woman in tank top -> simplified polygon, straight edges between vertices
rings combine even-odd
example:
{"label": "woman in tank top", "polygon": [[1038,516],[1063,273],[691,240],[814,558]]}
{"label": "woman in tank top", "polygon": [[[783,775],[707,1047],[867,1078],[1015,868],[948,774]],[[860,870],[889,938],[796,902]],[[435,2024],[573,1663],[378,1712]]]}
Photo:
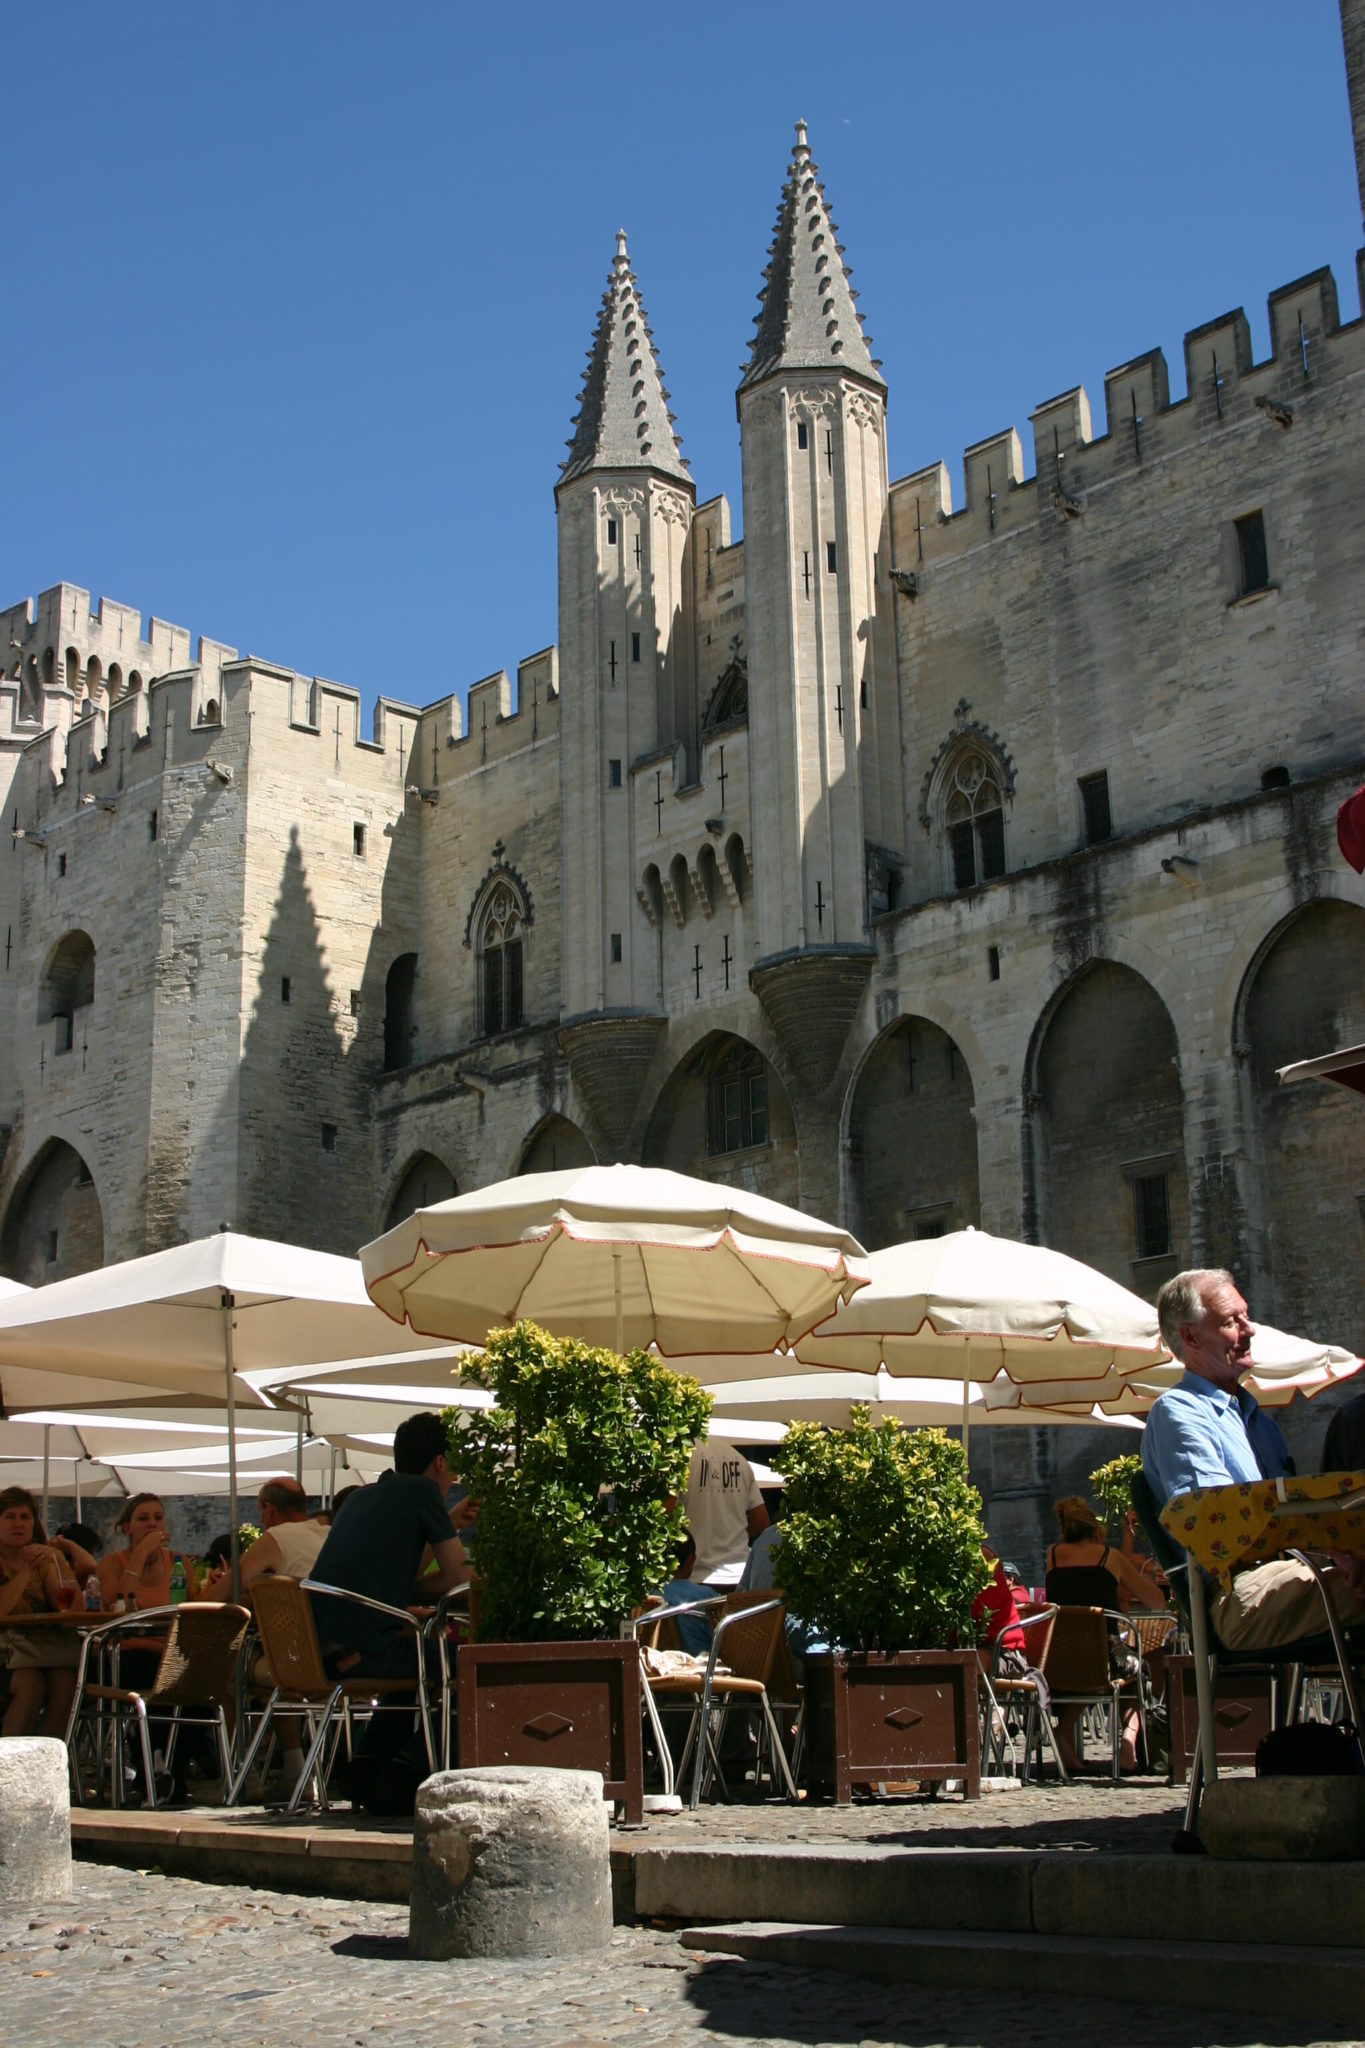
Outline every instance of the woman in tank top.
{"label": "woman in tank top", "polygon": [[[1154,1574],[1149,1574],[1123,1552],[1108,1546],[1095,1513],[1080,1496],[1071,1496],[1054,1504],[1060,1539],[1048,1549],[1045,1588],[1046,1599],[1060,1606],[1093,1607],[1126,1613],[1130,1607],[1158,1608],[1164,1605],[1165,1592]],[[1081,1769],[1072,1738],[1082,1708],[1071,1705],[1060,1710],[1057,1744],[1068,1769]],[[1120,1751],[1120,1768],[1128,1772],[1136,1768],[1137,1715],[1133,1713],[1125,1718]],[[1110,1623],[1111,1655],[1119,1646],[1113,1641],[1117,1625]]]}

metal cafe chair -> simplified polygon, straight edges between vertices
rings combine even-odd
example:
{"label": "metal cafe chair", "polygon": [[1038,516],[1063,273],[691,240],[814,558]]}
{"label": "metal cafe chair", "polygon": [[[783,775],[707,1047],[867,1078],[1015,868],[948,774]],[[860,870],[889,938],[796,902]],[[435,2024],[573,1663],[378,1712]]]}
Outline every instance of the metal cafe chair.
{"label": "metal cafe chair", "polygon": [[[342,1739],[349,1740],[352,1712],[411,1711],[410,1698],[416,1693],[429,1768],[436,1767],[423,1649],[424,1625],[405,1610],[311,1580],[298,1581],[273,1574],[256,1580],[251,1594],[271,1689],[226,1801],[235,1805],[264,1741],[279,1715],[301,1714],[309,1727],[310,1745],[286,1810],[297,1812],[309,1782],[315,1783],[317,1803],[328,1811],[327,1783]],[[366,1607],[411,1628],[417,1640],[416,1669],[413,1677],[378,1678],[327,1673],[309,1596],[313,1592]],[[442,1705],[448,1720],[448,1698],[443,1695]]]}
{"label": "metal cafe chair", "polygon": [[[1007,1747],[1012,1751],[1007,1724],[1010,1711],[1023,1708],[1023,1753],[1020,1783],[1028,1784],[1034,1752],[1041,1773],[1045,1743],[1050,1746],[1062,1782],[1068,1782],[1049,1713],[1043,1712],[1036,1676],[1015,1675],[1003,1670],[1004,1644],[998,1638],[992,1648],[988,1669],[983,1672],[987,1728],[983,1746],[990,1769],[1003,1766]],[[1055,1604],[1049,1604],[1020,1615],[1018,1626],[1025,1632],[1025,1655],[1034,1672],[1045,1672],[1058,1609]]]}
{"label": "metal cafe chair", "polygon": [[[697,1613],[706,1615],[709,1622],[713,1614],[725,1607],[725,1595],[718,1594],[671,1606],[656,1595],[651,1596],[651,1605],[627,1621],[626,1633],[641,1640],[642,1652],[650,1648],[680,1648],[675,1622],[683,1616]],[[659,1759],[665,1798],[672,1799],[677,1789],[672,1755],[661,1718],[653,1681],[646,1665],[642,1660],[642,1699]],[[667,1644],[659,1640],[666,1635]]]}
{"label": "metal cafe chair", "polygon": [[[228,1603],[196,1602],[134,1612],[88,1630],[82,1640],[74,1699],[67,1734],[73,1793],[78,1805],[85,1800],[78,1763],[82,1726],[93,1724],[95,1753],[102,1762],[106,1731],[112,1746],[111,1802],[121,1807],[124,1794],[124,1749],[129,1721],[136,1725],[148,1806],[158,1805],[149,1714],[170,1716],[165,1762],[170,1766],[178,1733],[183,1724],[213,1728],[225,1785],[233,1782],[232,1737],[227,1716],[236,1709],[238,1663],[251,1617],[248,1608]],[[116,1652],[137,1646],[157,1651],[159,1662],[151,1685],[144,1690],[119,1684]],[[98,1672],[104,1655],[111,1656],[110,1681],[90,1678],[92,1659]],[[166,1636],[147,1640],[149,1629],[165,1623]]]}
{"label": "metal cafe chair", "polygon": [[[794,1801],[799,1795],[767,1692],[767,1682],[773,1670],[786,1614],[782,1599],[766,1597],[753,1604],[729,1606],[715,1626],[706,1668],[646,1676],[647,1688],[658,1702],[682,1703],[690,1707],[690,1723],[677,1775],[685,1778],[689,1759],[693,1762],[690,1809],[697,1810],[705,1778],[710,1775],[729,1798],[711,1716],[715,1709],[722,1727],[732,1710],[758,1712],[788,1797]],[[686,1610],[674,1607],[670,1613],[675,1617]]]}

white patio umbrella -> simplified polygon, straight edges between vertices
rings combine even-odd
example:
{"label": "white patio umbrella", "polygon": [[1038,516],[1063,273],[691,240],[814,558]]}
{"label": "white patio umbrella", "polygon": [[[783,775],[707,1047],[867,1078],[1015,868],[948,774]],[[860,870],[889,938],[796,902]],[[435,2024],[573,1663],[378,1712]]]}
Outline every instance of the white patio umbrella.
{"label": "white patio umbrella", "polygon": [[702,1351],[767,1352],[807,1330],[864,1283],[863,1250],[849,1233],[762,1197],[660,1169],[618,1164],[513,1178],[425,1209],[360,1251],[370,1295],[388,1315],[424,1334],[484,1343],[489,1330],[528,1317],[555,1332],[622,1349],[653,1343],[667,1357]]}
{"label": "white patio umbrella", "polygon": [[[1287,1333],[1260,1323],[1253,1328],[1250,1369],[1242,1381],[1260,1405],[1270,1408],[1286,1407],[1297,1395],[1308,1399],[1359,1373],[1365,1362],[1344,1347]],[[1113,1375],[1085,1384],[1036,1383],[1016,1390],[1022,1402],[1092,1400],[1101,1403],[1108,1413],[1144,1416],[1158,1396],[1179,1381],[1185,1368],[1170,1358],[1164,1364],[1124,1377]]]}
{"label": "white patio umbrella", "polygon": [[212,1237],[57,1282],[0,1303],[0,1371],[11,1408],[10,1378],[40,1372],[47,1394],[33,1405],[53,1406],[53,1376],[66,1376],[74,1385],[99,1383],[214,1399],[226,1408],[231,1522],[236,1528],[235,1409],[239,1399],[264,1408],[271,1404],[246,1374],[398,1351],[403,1341],[369,1301],[358,1261],[225,1231]]}
{"label": "white patio umbrella", "polygon": [[894,1246],[868,1256],[869,1284],[792,1349],[807,1363],[874,1374],[881,1367],[897,1377],[952,1378],[961,1386],[964,1437],[971,1422],[970,1384],[995,1382],[1002,1373],[1019,1384],[1123,1377],[1170,1357],[1161,1341],[1154,1307],[1107,1277],[1065,1254],[971,1229]]}
{"label": "white patio umbrella", "polygon": [[[873,1423],[892,1418],[911,1426],[952,1427],[962,1422],[961,1391],[943,1379],[894,1377],[883,1370],[874,1376],[855,1372],[826,1371],[799,1377],[727,1381],[708,1388],[724,1408],[724,1417],[713,1418],[713,1430],[722,1436],[747,1426],[779,1426],[807,1420],[838,1428],[848,1427],[855,1405],[868,1405]],[[1106,1414],[1096,1407],[991,1406],[991,1388],[972,1384],[967,1391],[971,1426],[1056,1426],[1140,1427],[1134,1420]]]}

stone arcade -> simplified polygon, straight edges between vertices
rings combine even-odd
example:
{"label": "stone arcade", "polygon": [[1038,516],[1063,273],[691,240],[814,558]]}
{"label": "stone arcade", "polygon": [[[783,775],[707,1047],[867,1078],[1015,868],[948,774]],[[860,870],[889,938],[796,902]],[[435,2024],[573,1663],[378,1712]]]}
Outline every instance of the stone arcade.
{"label": "stone arcade", "polygon": [[[1322,269],[1270,293],[1271,355],[1256,363],[1240,309],[1185,336],[1185,399],[1172,403],[1165,357],[1152,349],[1105,377],[1103,432],[1078,387],[1034,411],[1032,475],[1014,427],[968,448],[957,510],[944,464],[888,481],[885,384],[864,332],[804,126],[798,124],[739,402],[744,538],[722,497],[696,505],[624,235],[618,236],[558,496],[559,643],[498,674],[422,710],[382,698],[363,738],[356,692],[237,654],[64,583],[0,614],[0,787],[13,838],[0,860],[0,1271],[33,1283],[230,1225],[348,1251],[417,1204],[520,1171],[623,1156],[734,1180],[842,1219],[872,1245],[968,1224],[1056,1243],[1149,1295],[1180,1263],[1229,1263],[1266,1320],[1365,1345],[1365,1105],[1325,1088],[1277,1089],[1276,1066],[1365,1036],[1365,889],[1336,853],[1333,816],[1365,766],[1365,324],[1340,322],[1336,282]],[[998,1544],[1034,1559],[1045,1501],[1112,1447],[1020,1430],[974,1447]],[[1342,0],[1356,154],[1365,169],[1365,0]]]}

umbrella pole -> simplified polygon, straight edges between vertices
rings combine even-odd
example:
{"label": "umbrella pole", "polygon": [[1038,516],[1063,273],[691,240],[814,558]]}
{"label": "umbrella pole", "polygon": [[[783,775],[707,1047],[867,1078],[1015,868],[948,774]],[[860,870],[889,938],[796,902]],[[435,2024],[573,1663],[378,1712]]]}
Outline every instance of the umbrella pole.
{"label": "umbrella pole", "polygon": [[613,1252],[616,1341],[616,1350],[618,1354],[623,1353],[623,1286],[622,1253],[620,1247],[614,1247]]}
{"label": "umbrella pole", "polygon": [[303,1474],[304,1430],[304,1411],[301,1407],[297,1412],[296,1431],[296,1479],[302,1486]]}
{"label": "umbrella pole", "polygon": [[42,1512],[43,1529],[46,1536],[49,1517],[50,1467],[50,1443],[51,1425],[43,1424],[43,1467]]}
{"label": "umbrella pole", "polygon": [[228,1438],[231,1597],[234,1603],[240,1599],[240,1570],[235,1429],[235,1374],[233,1350],[233,1337],[235,1301],[232,1294],[224,1292],[222,1297]]}
{"label": "umbrella pole", "polygon": [[332,1446],[330,1454],[327,1496],[327,1507],[331,1508],[335,1495],[335,1485],[337,1456],[336,1447]]}
{"label": "umbrella pole", "polygon": [[968,1452],[969,1444],[970,1409],[970,1368],[964,1364],[962,1419],[962,1441],[965,1458]]}
{"label": "umbrella pole", "polygon": [[80,1523],[82,1517],[81,1479],[80,1478],[80,1461],[78,1457],[73,1464],[73,1481],[75,1508],[75,1520]]}

